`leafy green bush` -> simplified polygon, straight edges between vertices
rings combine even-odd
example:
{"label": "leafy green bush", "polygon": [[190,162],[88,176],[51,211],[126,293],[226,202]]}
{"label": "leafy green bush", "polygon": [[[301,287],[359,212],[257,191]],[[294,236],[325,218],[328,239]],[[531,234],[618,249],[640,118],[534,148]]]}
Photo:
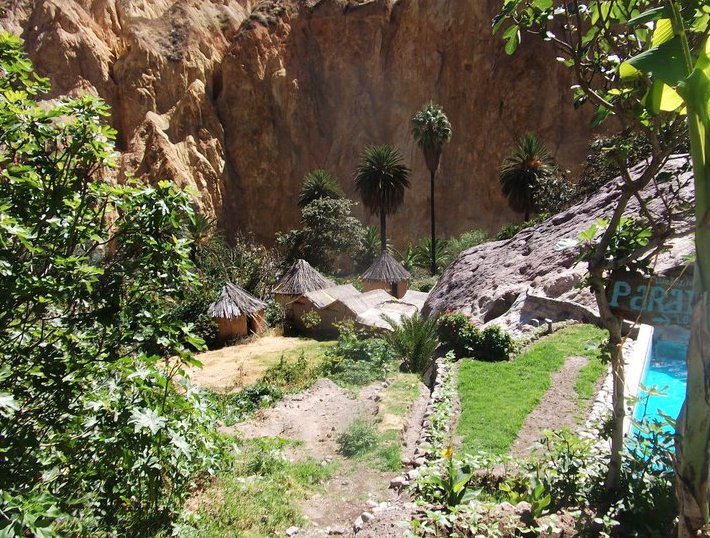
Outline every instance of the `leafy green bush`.
{"label": "leafy green bush", "polygon": [[269,327],[273,327],[271,328],[282,326],[286,318],[285,311],[283,307],[277,302],[273,300],[268,300],[266,308],[264,312],[265,320]]}
{"label": "leafy green bush", "polygon": [[211,400],[219,418],[225,425],[230,426],[244,420],[251,414],[259,409],[271,406],[283,398],[284,392],[280,387],[259,381],[256,385],[244,388],[237,392],[224,394],[213,393]]}
{"label": "leafy green bush", "polygon": [[456,358],[470,357],[482,360],[494,361],[507,360],[515,350],[515,344],[511,336],[496,325],[490,325],[481,330],[473,324],[465,314],[459,313],[446,313],[439,318],[437,327],[440,340],[445,351],[453,351]]}
{"label": "leafy green bush", "polygon": [[0,488],[0,532],[1,536],[150,535],[170,524],[198,475],[216,469],[223,453],[211,413],[201,392],[189,386],[182,376],[184,367],[195,362],[186,348],[204,345],[185,324],[175,318],[171,306],[185,299],[186,290],[197,285],[189,240],[185,238],[185,220],[191,215],[190,196],[165,182],[149,187],[133,179],[120,186],[99,179],[112,165],[114,131],[102,123],[110,112],[104,103],[89,96],[40,105],[32,99],[49,89],[45,81],[35,76],[19,39],[0,32],[0,210],[0,415]]}
{"label": "leafy green bush", "polygon": [[424,319],[419,312],[415,312],[412,316],[404,317],[398,322],[385,316],[385,320],[391,325],[392,331],[386,335],[387,342],[396,356],[402,361],[402,369],[409,372],[424,373],[433,361],[433,354],[438,344],[437,329],[437,323],[435,318]]}
{"label": "leafy green bush", "polygon": [[508,360],[510,356],[515,350],[515,344],[511,336],[496,325],[490,325],[479,331],[474,341],[472,352],[473,357],[478,359],[492,361],[499,361]]}
{"label": "leafy green bush", "polygon": [[364,243],[365,231],[363,226],[351,213],[353,202],[346,199],[319,198],[302,208],[300,228],[276,234],[276,243],[284,253],[288,264],[300,257],[321,271],[330,272],[335,267],[336,259],[344,254],[356,258]]}
{"label": "leafy green bush", "polygon": [[447,312],[439,317],[437,324],[439,339],[445,351],[453,351],[456,358],[462,358],[470,355],[478,335],[478,329],[474,326],[469,317],[462,313],[456,312]]}
{"label": "leafy green bush", "polygon": [[454,261],[462,252],[487,241],[488,239],[487,233],[483,230],[475,229],[463,233],[457,237],[450,238],[445,245],[445,264],[448,265]]}
{"label": "leafy green bush", "polygon": [[306,360],[304,352],[301,352],[299,358],[293,362],[287,362],[282,354],[279,363],[268,368],[263,375],[260,381],[262,383],[275,385],[287,391],[296,391],[310,384],[316,376],[315,373]]}
{"label": "leafy green bush", "polygon": [[393,367],[396,357],[387,342],[381,338],[373,337],[368,332],[355,330],[351,322],[338,325],[340,332],[336,345],[326,351],[325,356],[320,368],[321,374],[329,377],[334,381],[341,384],[361,386],[377,380],[384,380]]}
{"label": "leafy green bush", "polygon": [[360,456],[376,448],[378,444],[378,437],[375,427],[363,418],[357,418],[351,424],[337,439],[340,452],[344,455],[348,457]]}
{"label": "leafy green bush", "polygon": [[418,291],[427,292],[431,291],[436,285],[438,281],[438,277],[434,276],[430,276],[426,277],[417,279],[412,283],[412,287]]}

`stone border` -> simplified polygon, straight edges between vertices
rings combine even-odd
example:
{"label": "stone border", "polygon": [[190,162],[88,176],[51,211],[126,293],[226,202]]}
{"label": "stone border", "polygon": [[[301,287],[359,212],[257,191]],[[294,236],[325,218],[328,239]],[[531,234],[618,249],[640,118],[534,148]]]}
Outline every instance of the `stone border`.
{"label": "stone border", "polygon": [[453,390],[452,384],[453,376],[453,364],[448,358],[442,357],[435,360],[433,385],[427,406],[423,416],[421,432],[414,452],[414,456],[411,460],[403,461],[404,466],[410,469],[390,482],[390,488],[400,490],[408,486],[419,477],[419,467],[431,460],[436,459],[448,440],[452,424],[451,425]]}

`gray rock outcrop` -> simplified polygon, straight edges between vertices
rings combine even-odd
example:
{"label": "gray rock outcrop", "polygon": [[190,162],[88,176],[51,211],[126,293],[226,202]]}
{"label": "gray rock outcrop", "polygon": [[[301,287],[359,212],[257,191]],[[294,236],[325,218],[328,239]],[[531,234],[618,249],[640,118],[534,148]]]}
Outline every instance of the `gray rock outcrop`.
{"label": "gray rock outcrop", "polygon": [[[486,243],[465,251],[446,270],[430,294],[422,312],[427,315],[451,311],[464,312],[477,324],[495,323],[515,333],[533,327],[539,319],[594,321],[598,314],[593,295],[582,284],[586,271],[586,263],[578,261],[579,248],[559,248],[564,243],[570,244],[598,218],[608,217],[613,210],[619,195],[620,180],[610,182],[584,201],[534,227],[521,231],[511,239]],[[668,242],[668,251],[661,254],[654,264],[658,273],[684,264],[683,258],[693,252],[692,213],[687,208],[687,200],[692,197],[692,174],[687,168],[688,158],[679,156],[670,160],[664,170],[667,180],[659,183],[657,192],[653,184],[641,193],[650,211],[658,215],[666,214],[665,200],[674,199],[675,207],[686,209],[674,226],[680,236]],[[634,199],[628,206],[626,216],[639,215],[639,203]]]}

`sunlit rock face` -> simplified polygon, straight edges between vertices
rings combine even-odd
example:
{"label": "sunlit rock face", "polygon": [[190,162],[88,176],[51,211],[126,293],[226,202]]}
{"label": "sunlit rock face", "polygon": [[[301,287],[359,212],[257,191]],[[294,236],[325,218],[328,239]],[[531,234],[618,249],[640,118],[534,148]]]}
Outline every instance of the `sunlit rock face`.
{"label": "sunlit rock face", "polygon": [[[578,262],[579,249],[574,247],[580,233],[588,229],[597,219],[611,216],[620,192],[621,179],[611,182],[584,201],[536,226],[522,231],[509,240],[486,243],[463,252],[453,264],[448,267],[431,293],[422,311],[428,316],[449,311],[460,311],[470,316],[476,324],[495,323],[515,332],[531,328],[542,320],[575,320],[593,322],[598,314],[594,297],[582,283],[586,273],[586,262]],[[668,242],[668,249],[650,262],[658,274],[683,267],[694,250],[692,209],[692,178],[687,157],[676,157],[669,162],[665,170],[673,180],[660,183],[658,192],[651,185],[641,195],[647,201],[649,211],[656,216],[667,215],[666,207],[676,207],[674,227],[677,237]],[[638,202],[633,199],[626,211],[627,216],[638,217],[640,213]]]}
{"label": "sunlit rock face", "polygon": [[[444,150],[436,188],[437,224],[442,237],[473,228],[492,230],[520,216],[510,212],[498,189],[497,167],[517,136],[529,130],[538,132],[565,167],[576,171],[582,163],[590,135],[586,115],[569,106],[569,76],[555,63],[552,49],[531,40],[513,58],[505,55],[500,37],[491,35],[490,22],[500,4],[499,0],[398,0],[346,1],[152,0],[18,0],[1,16],[0,27],[21,34],[39,71],[52,79],[54,97],[65,94],[95,93],[111,104],[121,158],[119,177],[138,175],[154,180],[167,179],[192,188],[203,210],[217,216],[226,232],[252,231],[259,240],[272,241],[274,232],[295,226],[300,216],[295,201],[304,173],[323,166],[338,176],[347,193],[355,198],[351,177],[363,150],[369,144],[392,143],[399,147],[412,171],[412,186],[399,213],[390,219],[388,228],[397,245],[429,234],[429,171],[410,133],[409,118],[430,99],[444,106],[455,134]],[[375,225],[376,221],[359,206],[357,215]]]}

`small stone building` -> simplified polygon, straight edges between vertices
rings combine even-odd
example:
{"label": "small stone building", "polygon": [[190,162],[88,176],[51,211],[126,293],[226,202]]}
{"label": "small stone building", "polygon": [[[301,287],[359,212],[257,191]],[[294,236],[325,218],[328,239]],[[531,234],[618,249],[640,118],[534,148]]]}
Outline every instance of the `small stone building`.
{"label": "small stone building", "polygon": [[262,332],[266,327],[264,312],[266,304],[232,283],[228,283],[221,289],[219,298],[208,307],[208,314],[214,318],[218,326],[218,336],[220,341],[224,342],[233,338],[242,337]]}
{"label": "small stone building", "polygon": [[365,293],[366,292],[378,289],[386,290],[389,294],[399,299],[403,297],[408,289],[409,280],[411,277],[410,273],[398,262],[394,258],[386,249],[361,276]]}

